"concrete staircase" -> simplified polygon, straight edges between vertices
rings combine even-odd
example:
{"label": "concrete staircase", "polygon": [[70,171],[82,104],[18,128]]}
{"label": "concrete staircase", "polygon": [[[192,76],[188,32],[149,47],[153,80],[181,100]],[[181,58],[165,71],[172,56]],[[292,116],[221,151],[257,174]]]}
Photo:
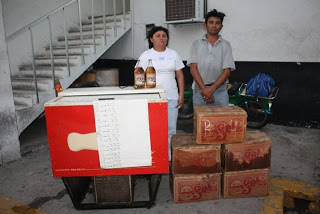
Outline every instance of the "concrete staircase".
{"label": "concrete staircase", "polygon": [[[87,21],[83,21],[82,26],[84,61],[82,63],[82,53],[79,27],[73,27],[68,30],[69,70],[68,68],[64,36],[58,37],[53,46],[54,69],[55,79],[59,79],[63,89],[67,88],[85,71],[131,28],[131,16],[128,12],[124,18],[123,14],[116,16],[116,25],[115,25],[113,16],[97,16],[94,20],[95,38],[93,41],[92,28],[92,21],[90,16]],[[54,98],[55,96],[54,81],[52,75],[51,59],[50,50],[49,44],[45,49],[44,53],[35,57],[35,63],[39,101],[37,99],[35,88],[32,63],[19,66],[19,77],[12,77],[12,86],[19,134],[36,119],[44,110],[44,103]],[[106,43],[104,36],[103,18],[105,18],[106,26]]]}

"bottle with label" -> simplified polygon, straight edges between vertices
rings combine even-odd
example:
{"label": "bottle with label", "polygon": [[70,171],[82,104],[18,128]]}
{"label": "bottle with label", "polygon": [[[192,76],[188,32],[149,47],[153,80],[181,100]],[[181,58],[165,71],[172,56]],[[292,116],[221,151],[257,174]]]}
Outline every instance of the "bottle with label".
{"label": "bottle with label", "polygon": [[59,79],[55,79],[54,83],[55,85],[56,97],[58,97],[58,93],[62,91],[63,91],[62,87],[60,83]]}
{"label": "bottle with label", "polygon": [[144,71],[141,66],[140,61],[138,60],[135,67],[134,74],[134,87],[137,89],[145,88],[145,75]]}
{"label": "bottle with label", "polygon": [[149,59],[148,66],[146,70],[146,87],[149,88],[155,88],[156,86],[156,72],[153,66],[152,61],[153,60]]}

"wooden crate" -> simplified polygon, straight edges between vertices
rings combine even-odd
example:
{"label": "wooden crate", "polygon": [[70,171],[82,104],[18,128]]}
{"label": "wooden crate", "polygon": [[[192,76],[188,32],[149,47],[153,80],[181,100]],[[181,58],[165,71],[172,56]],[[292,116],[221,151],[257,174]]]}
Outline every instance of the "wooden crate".
{"label": "wooden crate", "polygon": [[270,168],[271,162],[271,141],[270,137],[266,135],[266,133],[259,131],[247,131],[246,136],[246,141],[243,143],[230,144],[226,144],[222,145],[222,166],[225,171],[239,171],[244,170],[257,169]]}
{"label": "wooden crate", "polygon": [[172,169],[173,174],[189,174],[212,173],[220,173],[221,171],[220,144],[210,145],[202,145],[196,144],[195,137],[193,134],[177,134],[172,136],[171,142],[172,144]]}
{"label": "wooden crate", "polygon": [[236,198],[245,197],[264,196],[268,195],[269,183],[269,179],[270,169],[260,169],[258,170],[251,170],[231,172],[223,172],[223,180],[222,184],[223,188],[223,198]]}
{"label": "wooden crate", "polygon": [[180,203],[200,201],[220,199],[221,183],[221,173],[207,174],[174,174],[170,173],[170,185],[174,203]]}
{"label": "wooden crate", "polygon": [[134,184],[133,177],[130,175],[123,175],[121,176],[100,176],[94,177],[94,181],[95,199],[96,203],[99,204],[111,202],[132,202],[133,200]]}
{"label": "wooden crate", "polygon": [[211,107],[194,107],[194,133],[196,137],[196,142],[199,144],[229,143],[245,142],[247,119],[247,115],[246,111],[241,108],[237,106],[213,106]]}

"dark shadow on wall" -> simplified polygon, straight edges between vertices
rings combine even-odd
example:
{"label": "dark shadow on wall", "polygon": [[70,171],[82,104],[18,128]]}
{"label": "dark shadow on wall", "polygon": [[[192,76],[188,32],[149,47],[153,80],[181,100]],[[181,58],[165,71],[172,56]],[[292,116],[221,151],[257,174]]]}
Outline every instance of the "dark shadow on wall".
{"label": "dark shadow on wall", "polygon": [[274,111],[271,118],[271,122],[282,125],[306,127],[320,128],[320,89],[319,85],[320,81],[320,63],[306,63],[284,62],[236,62],[237,71],[233,72],[230,81],[239,81],[248,82],[251,77],[259,73],[265,73],[272,76],[280,90],[276,98],[273,103],[273,109]]}
{"label": "dark shadow on wall", "polygon": [[[265,73],[271,75],[275,80],[276,84],[280,89],[278,94],[273,103],[273,114],[271,115],[270,122],[276,124],[282,125],[303,127],[320,128],[320,71],[320,63],[305,63],[283,62],[236,62],[236,70],[231,73],[230,82],[248,82],[250,78],[259,73]],[[95,68],[119,68],[119,85],[126,86],[133,86],[133,71],[136,61],[134,60],[110,60],[100,59],[92,66]],[[185,76],[186,90],[191,89],[192,79],[189,71],[189,67],[185,67],[183,71]]]}

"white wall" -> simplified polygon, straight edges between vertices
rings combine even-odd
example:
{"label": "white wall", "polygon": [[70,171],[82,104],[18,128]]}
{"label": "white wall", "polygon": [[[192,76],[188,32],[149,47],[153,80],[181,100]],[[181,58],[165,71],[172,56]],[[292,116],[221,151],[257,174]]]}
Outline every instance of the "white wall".
{"label": "white wall", "polygon": [[[320,62],[320,47],[319,43],[320,39],[320,0],[284,0],[280,1],[276,0],[261,1],[251,0],[228,0],[224,1],[208,0],[208,11],[214,8],[225,13],[224,27],[220,34],[226,39],[229,40],[233,48],[234,57],[236,61],[270,61],[293,62]],[[205,32],[202,24],[197,23],[193,24],[167,25],[163,24],[163,10],[164,0],[141,0],[137,1],[133,1],[134,15],[134,44],[134,53],[133,58],[137,59],[142,52],[148,48],[145,36],[145,25],[153,23],[157,25],[168,26],[170,37],[169,47],[175,49],[179,54],[183,60],[187,60],[190,45],[192,41],[202,36]],[[132,57],[132,35],[127,35],[123,42],[117,44],[104,55],[104,58],[111,59],[122,59]]]}
{"label": "white wall", "polygon": [[0,1],[0,121],[1,119],[0,128],[0,165],[20,158],[20,149],[19,138],[16,119],[16,115],[14,110],[14,106],[12,90],[11,83],[9,61],[8,56],[6,39],[3,18],[2,8],[2,4]]}

